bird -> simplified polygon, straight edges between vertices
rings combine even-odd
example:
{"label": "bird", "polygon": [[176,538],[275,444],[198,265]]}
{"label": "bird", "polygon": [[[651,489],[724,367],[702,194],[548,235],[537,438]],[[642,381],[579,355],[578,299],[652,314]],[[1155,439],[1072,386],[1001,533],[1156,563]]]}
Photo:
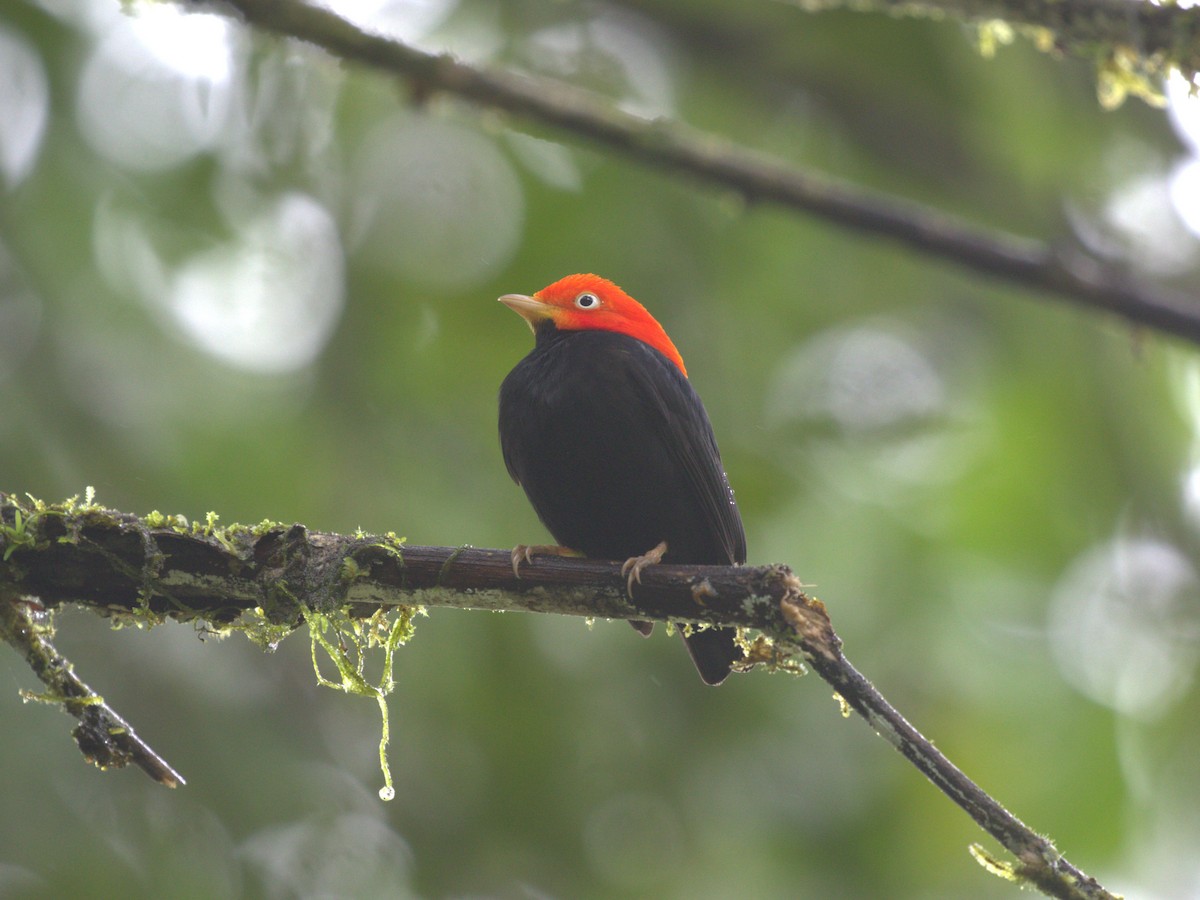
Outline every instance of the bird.
{"label": "bird", "polygon": [[[565,276],[531,295],[506,294],[498,300],[523,318],[535,336],[534,348],[507,374],[499,390],[499,435],[505,465],[557,545],[518,545],[513,551],[514,572],[540,552],[622,561],[631,594],[645,567],[657,563],[740,565],[747,559],[744,527],[707,412],[690,381],[681,355],[661,325],[644,306],[611,281],[591,273]],[[732,628],[691,629],[683,638],[704,683],[719,685],[743,656]],[[647,636],[653,623],[633,621],[634,627]]]}

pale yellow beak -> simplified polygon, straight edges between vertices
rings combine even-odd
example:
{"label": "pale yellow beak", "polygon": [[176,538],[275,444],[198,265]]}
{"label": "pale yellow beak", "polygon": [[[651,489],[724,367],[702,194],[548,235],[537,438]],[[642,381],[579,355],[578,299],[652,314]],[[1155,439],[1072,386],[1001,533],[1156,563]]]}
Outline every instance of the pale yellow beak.
{"label": "pale yellow beak", "polygon": [[517,294],[507,294],[498,298],[499,302],[503,303],[523,318],[529,326],[532,332],[536,332],[536,327],[539,322],[552,317],[554,307],[533,297]]}

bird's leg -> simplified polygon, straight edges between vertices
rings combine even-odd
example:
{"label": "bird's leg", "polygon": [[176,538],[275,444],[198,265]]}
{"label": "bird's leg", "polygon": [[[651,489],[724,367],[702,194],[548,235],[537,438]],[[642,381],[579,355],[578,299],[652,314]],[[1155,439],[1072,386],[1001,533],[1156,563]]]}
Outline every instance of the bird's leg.
{"label": "bird's leg", "polygon": [[665,539],[643,555],[629,558],[622,565],[621,574],[627,577],[627,590],[630,597],[632,596],[634,582],[640,583],[642,570],[648,566],[660,563],[669,549]]}
{"label": "bird's leg", "polygon": [[551,555],[563,557],[583,557],[582,553],[573,549],[557,545],[527,545],[519,544],[514,547],[511,553],[512,566],[515,577],[520,578],[519,568],[522,563],[532,563],[533,555]]}

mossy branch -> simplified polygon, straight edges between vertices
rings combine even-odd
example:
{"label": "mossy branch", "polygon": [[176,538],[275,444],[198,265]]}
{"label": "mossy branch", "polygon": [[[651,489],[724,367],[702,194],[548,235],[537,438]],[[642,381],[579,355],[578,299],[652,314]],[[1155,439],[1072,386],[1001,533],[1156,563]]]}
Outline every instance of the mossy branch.
{"label": "mossy branch", "polygon": [[[801,169],[712,134],[698,132],[679,123],[647,119],[622,111],[605,98],[568,84],[504,70],[485,70],[444,55],[426,53],[401,42],[367,33],[328,10],[292,0],[225,0],[221,3],[264,32],[308,41],[341,59],[408,79],[419,96],[442,92],[584,140],[647,165],[740,195],[749,202],[771,204],[815,216],[861,233],[888,238],[921,253],[1012,284],[1200,343],[1200,306],[1189,296],[1154,284],[1117,265],[1096,259],[1080,247],[1062,246],[984,228],[897,196],[870,191]],[[1142,4],[1131,0],[1120,8],[1138,10]]]}
{"label": "mossy branch", "polygon": [[861,11],[954,20],[980,27],[980,49],[987,55],[999,44],[1011,40],[1015,32],[1025,35],[1041,50],[1086,59],[1096,66],[1099,100],[1108,109],[1119,105],[1130,94],[1156,106],[1162,103],[1162,81],[1175,70],[1193,84],[1200,69],[1200,8],[1145,0],[791,0],[796,5],[810,11],[843,8]]}
{"label": "mossy branch", "polygon": [[[619,563],[553,556],[536,557],[515,576],[510,551],[409,545],[392,535],[314,533],[299,525],[219,526],[213,513],[202,523],[156,513],[141,517],[96,506],[89,493],[86,503],[49,504],[0,495],[0,636],[21,650],[47,685],[44,668],[26,649],[36,635],[22,609],[50,610],[70,602],[112,617],[149,625],[167,619],[204,622],[218,630],[240,630],[269,647],[317,613],[326,623],[345,618],[368,619],[374,643],[393,651],[411,635],[411,611],[416,607],[450,607],[664,621],[687,627],[706,624],[733,626],[757,632],[741,670],[760,663],[788,668],[790,656],[800,656],[855,711],[1015,857],[1011,864],[995,859],[977,846],[971,850],[989,871],[1060,898],[1112,898],[1102,886],[1069,863],[1048,840],[1036,834],[968,778],[902,717],[846,658],[823,603],[809,596],[787,566],[654,566],[646,569],[633,601],[626,594]],[[182,780],[140,741],[131,759],[164,783]],[[343,686],[360,681],[363,661],[333,652]],[[390,664],[379,689],[365,684],[358,692],[381,698],[390,686]],[[379,620],[380,611],[400,607],[406,614],[389,626]],[[104,733],[133,733],[114,713]],[[52,694],[78,716],[60,687],[52,686]],[[70,673],[70,664],[55,655],[54,670]],[[105,761],[120,766],[128,758],[118,753]]]}
{"label": "mossy branch", "polygon": [[0,590],[0,637],[19,652],[48,691],[41,694],[22,692],[24,699],[60,705],[69,714],[80,721],[72,734],[84,757],[101,769],[120,768],[132,763],[140,768],[161,785],[173,788],[185,784],[185,779],[136,734],[133,728],[94,691],[75,674],[72,665],[56,649],[50,641],[51,629],[44,624],[44,610],[37,603],[10,596],[6,587]]}

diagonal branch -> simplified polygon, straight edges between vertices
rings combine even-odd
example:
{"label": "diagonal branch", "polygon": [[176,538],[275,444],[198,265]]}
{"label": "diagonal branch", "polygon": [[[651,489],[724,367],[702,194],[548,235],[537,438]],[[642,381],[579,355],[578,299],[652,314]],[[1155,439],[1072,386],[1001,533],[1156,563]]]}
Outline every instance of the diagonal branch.
{"label": "diagonal branch", "polygon": [[144,519],[89,504],[26,504],[0,493],[0,607],[15,608],[14,597],[37,597],[46,608],[77,602],[105,615],[133,617],[144,623],[167,618],[208,621],[227,629],[249,616],[270,623],[275,642],[305,619],[305,609],[346,610],[363,617],[393,606],[441,606],[738,626],[758,630],[774,642],[755,640],[747,664],[781,662],[783,654],[798,653],[876,730],[1017,859],[1003,864],[977,848],[973,850],[991,871],[1059,898],[1111,900],[1112,895],[976,785],[903,718],[847,660],[822,602],[807,596],[788,567],[652,566],[645,571],[635,599],[626,596],[619,563],[553,556],[537,557],[516,578],[508,550],[409,546],[390,536],[341,536],[265,522],[259,526],[218,528],[213,514],[204,525],[153,513]]}
{"label": "diagonal branch", "polygon": [[329,11],[290,0],[223,0],[223,4],[263,31],[307,41],[344,60],[375,68],[410,79],[423,93],[439,91],[574,135],[673,174],[684,173],[710,185],[735,191],[748,201],[770,203],[819,217],[852,230],[892,239],[927,255],[1088,308],[1108,312],[1135,323],[1200,343],[1200,303],[1190,296],[1161,287],[1076,249],[1068,249],[967,223],[927,206],[819,176],[726,140],[676,123],[645,119],[619,110],[598,95],[563,83],[502,70],[483,70],[445,55],[429,54],[392,39],[369,34]]}
{"label": "diagonal branch", "polygon": [[882,737],[890,743],[950,799],[966,811],[976,823],[1018,858],[1014,865],[994,860],[976,844],[970,850],[986,868],[1005,878],[1021,883],[1030,883],[1046,895],[1059,898],[1113,898],[1094,878],[1082,873],[1061,854],[1048,839],[1032,831],[967,776],[914,728],[843,655],[840,642],[821,602],[807,598],[798,589],[779,603],[782,614],[795,630],[806,662]]}
{"label": "diagonal branch", "polygon": [[0,637],[21,654],[34,673],[48,689],[47,695],[22,694],[26,698],[61,704],[65,711],[80,721],[72,735],[85,758],[101,769],[120,768],[132,762],[158,783],[172,788],[185,784],[185,779],[136,734],[131,726],[74,673],[73,667],[53,646],[45,629],[36,620],[40,614],[32,611],[37,605],[10,599],[0,590]]}

